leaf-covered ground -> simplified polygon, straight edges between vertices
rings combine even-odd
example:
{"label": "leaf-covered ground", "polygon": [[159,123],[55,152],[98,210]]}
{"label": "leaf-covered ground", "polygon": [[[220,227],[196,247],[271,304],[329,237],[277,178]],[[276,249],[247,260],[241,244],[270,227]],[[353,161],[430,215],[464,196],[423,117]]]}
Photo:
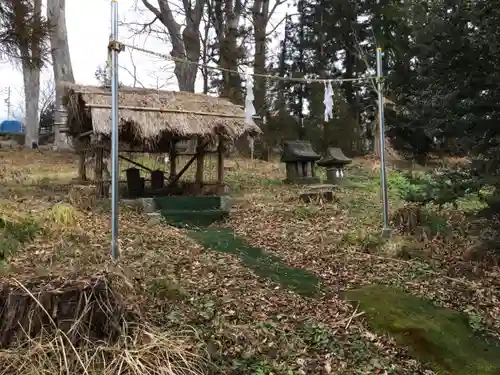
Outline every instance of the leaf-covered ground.
{"label": "leaf-covered ground", "polygon": [[[110,229],[109,203],[95,201],[90,188],[72,183],[78,161],[70,155],[56,155],[45,151],[0,152],[0,208],[3,230],[1,259],[3,278],[25,280],[36,275],[89,274],[104,269],[113,275],[128,304],[142,311],[149,321],[168,332],[194,328],[193,349],[205,353],[212,366],[206,371],[222,374],[432,374],[431,365],[419,362],[387,335],[369,330],[366,314],[344,295],[348,290],[369,284],[390,285],[466,314],[471,328],[481,334],[500,337],[500,284],[498,267],[468,260],[467,253],[479,238],[473,237],[466,212],[428,208],[425,235],[405,236],[395,233],[390,242],[381,240],[381,206],[378,191],[378,170],[366,161],[356,161],[349,170],[346,185],[338,189],[335,203],[304,204],[298,201],[299,190],[279,183],[285,174],[279,164],[239,160],[230,162],[226,174],[233,189],[234,205],[229,222],[201,231],[191,231],[167,226],[131,209],[122,208],[120,220],[120,247],[123,254],[117,263],[109,259]],[[397,191],[404,182],[396,172],[389,172],[391,211],[402,207]],[[463,204],[473,211],[479,205],[472,200]]]}

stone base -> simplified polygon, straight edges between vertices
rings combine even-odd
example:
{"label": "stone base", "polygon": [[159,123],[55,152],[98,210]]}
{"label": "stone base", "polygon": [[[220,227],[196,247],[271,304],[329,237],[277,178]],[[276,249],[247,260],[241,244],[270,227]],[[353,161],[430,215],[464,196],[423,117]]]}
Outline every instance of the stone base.
{"label": "stone base", "polygon": [[335,199],[333,191],[314,192],[315,191],[311,192],[305,192],[300,194],[299,197],[300,200],[306,203],[309,203],[315,201],[320,201],[331,202]]}
{"label": "stone base", "polygon": [[121,199],[119,203],[138,208],[143,212],[148,213],[153,213],[159,210],[172,210],[177,211],[181,210],[194,211],[199,211],[219,209],[226,211],[229,211],[231,204],[231,200],[230,196],[223,195],[221,196],[203,196],[199,197],[195,196],[170,196],[150,198],[125,199]]}
{"label": "stone base", "polygon": [[129,206],[140,209],[142,212],[149,213],[154,213],[156,210],[156,206],[153,198],[139,198],[135,199],[121,199],[120,202],[121,204]]}
{"label": "stone base", "polygon": [[335,197],[334,192],[335,188],[336,187],[332,185],[323,184],[319,185],[311,186],[308,190],[304,192],[299,195],[299,199],[305,203],[309,203],[313,201],[317,201],[330,202],[334,201]]}
{"label": "stone base", "polygon": [[223,195],[221,196],[171,196],[157,197],[153,198],[156,210],[190,211],[199,211],[216,210],[220,209],[225,211],[229,211],[231,203],[231,199],[230,196]]}
{"label": "stone base", "polygon": [[120,203],[135,207],[146,213],[149,217],[148,225],[154,225],[165,222],[171,225],[182,227],[187,226],[207,226],[215,222],[222,221],[228,217],[231,203],[231,198],[228,196],[162,196],[164,197],[129,199],[122,199]]}
{"label": "stone base", "polygon": [[325,183],[333,185],[340,185],[342,183],[343,179],[341,178],[335,178],[333,179],[327,179],[326,178]]}
{"label": "stone base", "polygon": [[305,185],[310,185],[317,184],[321,182],[319,177],[307,177],[303,178],[299,178],[292,180],[287,179],[283,180],[283,183],[286,184]]}
{"label": "stone base", "polygon": [[337,176],[337,173],[341,172],[343,176],[345,172],[344,172],[343,168],[327,168],[326,171],[326,182],[330,184],[337,185],[341,183],[341,181],[345,178],[342,176]]}

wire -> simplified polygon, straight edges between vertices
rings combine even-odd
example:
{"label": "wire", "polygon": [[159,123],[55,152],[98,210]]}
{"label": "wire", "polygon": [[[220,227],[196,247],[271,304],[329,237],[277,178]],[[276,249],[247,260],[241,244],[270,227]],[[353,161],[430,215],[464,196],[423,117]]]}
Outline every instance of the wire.
{"label": "wire", "polygon": [[333,78],[327,79],[317,79],[286,77],[275,75],[261,74],[249,73],[211,66],[197,62],[175,57],[135,46],[119,42],[122,46],[171,61],[195,65],[201,68],[212,70],[225,72],[242,75],[250,75],[255,77],[278,80],[279,81],[284,81],[308,83],[326,83],[330,82],[333,83],[352,82],[367,81],[376,79],[376,76],[371,76],[356,78],[337,79]]}

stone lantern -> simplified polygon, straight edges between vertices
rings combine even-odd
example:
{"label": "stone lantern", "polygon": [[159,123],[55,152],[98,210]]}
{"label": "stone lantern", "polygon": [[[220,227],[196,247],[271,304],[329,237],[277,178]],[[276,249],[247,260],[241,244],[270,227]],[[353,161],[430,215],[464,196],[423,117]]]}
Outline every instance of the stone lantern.
{"label": "stone lantern", "polygon": [[54,124],[56,128],[58,128],[60,133],[67,133],[69,130],[67,120],[68,122],[68,113],[66,109],[61,105],[56,111]]}
{"label": "stone lantern", "polygon": [[281,158],[281,162],[286,163],[286,178],[283,183],[292,184],[315,184],[320,182],[320,178],[315,175],[316,161],[322,157],[314,151],[310,142],[308,141],[294,140],[296,141],[285,141]]}
{"label": "stone lantern", "polygon": [[345,174],[344,167],[349,164],[353,161],[345,156],[340,148],[328,148],[326,155],[317,162],[318,166],[326,168],[327,182],[331,184],[337,184],[344,178]]}

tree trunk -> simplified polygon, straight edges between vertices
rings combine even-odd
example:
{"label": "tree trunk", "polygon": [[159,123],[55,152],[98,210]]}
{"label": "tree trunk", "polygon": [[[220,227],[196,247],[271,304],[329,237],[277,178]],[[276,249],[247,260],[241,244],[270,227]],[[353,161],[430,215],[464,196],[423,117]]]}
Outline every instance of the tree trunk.
{"label": "tree trunk", "polygon": [[[199,32],[199,22],[195,23],[191,20],[187,20],[187,24],[182,33],[184,44],[184,53],[182,58],[198,63],[201,55],[201,44]],[[176,62],[174,72],[178,80],[180,91],[193,92],[195,91],[195,85],[198,68],[197,64],[193,64],[178,62]],[[172,55],[174,55],[173,51]]]}
{"label": "tree trunk", "polygon": [[[154,14],[157,18],[167,29],[172,45],[171,57],[190,61],[194,63],[187,63],[180,61],[175,61],[174,73],[177,79],[180,91],[191,92],[195,92],[195,84],[201,52],[200,28],[200,24],[205,4],[205,0],[195,0],[193,6],[191,1],[187,1],[183,2],[186,19],[186,25],[181,32],[181,26],[175,19],[168,0],[157,0],[158,4],[158,8],[151,4],[149,0],[141,0],[146,8]],[[193,150],[196,145],[194,141],[189,141],[189,150]]]}
{"label": "tree trunk", "polygon": [[[62,81],[74,83],[74,77],[70,55],[67,34],[65,14],[65,0],[47,0],[47,18],[52,27],[50,36],[51,50],[53,65],[53,70],[55,85],[55,109],[56,107],[55,120],[56,123],[60,122],[61,117],[58,110],[62,105],[63,90],[61,86]],[[68,140],[66,135],[60,132],[59,126],[55,128],[55,149],[69,148]]]}
{"label": "tree trunk", "polygon": [[152,12],[167,29],[171,40],[172,46],[171,56],[175,58],[188,60],[194,63],[186,63],[179,61],[175,61],[175,66],[174,73],[178,81],[180,91],[194,92],[197,72],[201,51],[201,46],[199,29],[204,6],[206,0],[196,0],[193,7],[190,2],[184,2],[184,8],[186,19],[186,25],[181,32],[181,25],[175,21],[170,5],[168,0],[158,0],[158,8],[153,5],[147,0],[141,0],[147,9]]}
{"label": "tree trunk", "polygon": [[[234,71],[237,70],[238,62],[238,45],[237,47],[238,29],[241,9],[237,8],[240,6],[240,1],[237,0],[233,9],[233,0],[224,0],[224,13],[227,18],[225,26],[224,38],[218,42],[221,44],[220,57],[220,66],[222,69],[226,69]],[[242,104],[243,100],[241,86],[241,78],[239,74],[223,71],[222,74],[224,78],[224,84],[222,92],[222,96],[227,98],[236,104]]]}
{"label": "tree trunk", "polygon": [[[266,31],[269,18],[269,0],[255,0],[252,14],[254,31],[255,47],[254,70],[254,74],[266,74],[266,59],[267,53],[266,38],[267,36]],[[265,109],[266,85],[266,80],[261,77],[255,77],[255,85],[254,90],[255,98],[254,105],[258,116],[263,116]]]}
{"label": "tree trunk", "polygon": [[32,63],[35,61],[40,61],[41,57],[42,37],[39,32],[42,21],[41,11],[42,5],[42,0],[34,0],[33,6],[34,28],[29,43],[25,43],[19,47],[23,61],[22,65],[25,96],[25,146],[31,149],[34,145],[38,146],[39,138],[39,130],[38,111],[40,92],[40,67]]}
{"label": "tree trunk", "polygon": [[27,63],[23,63],[23,74],[25,97],[25,147],[32,148],[34,144],[38,145],[39,137],[38,107],[40,92],[40,70],[31,66]]}
{"label": "tree trunk", "polygon": [[[233,5],[233,0],[223,0],[215,3],[213,19],[219,46],[219,67],[224,70],[229,70],[236,71],[238,66],[238,60],[240,56],[237,43],[238,39],[238,27],[241,16],[242,8],[242,1],[236,0]],[[243,99],[241,87],[241,78],[239,74],[231,73],[227,71],[222,71],[223,81],[221,95],[236,104],[243,104]]]}

